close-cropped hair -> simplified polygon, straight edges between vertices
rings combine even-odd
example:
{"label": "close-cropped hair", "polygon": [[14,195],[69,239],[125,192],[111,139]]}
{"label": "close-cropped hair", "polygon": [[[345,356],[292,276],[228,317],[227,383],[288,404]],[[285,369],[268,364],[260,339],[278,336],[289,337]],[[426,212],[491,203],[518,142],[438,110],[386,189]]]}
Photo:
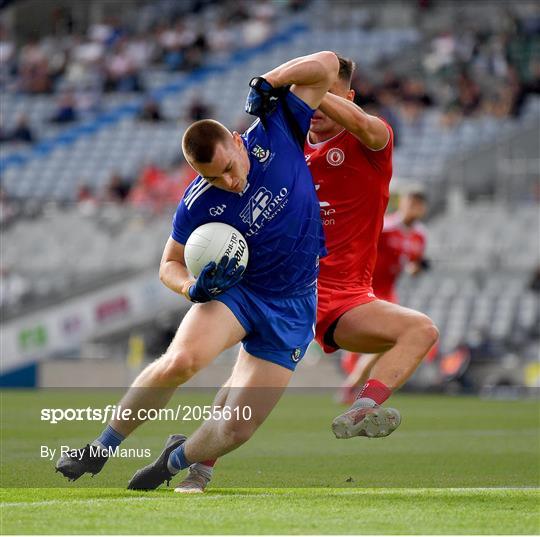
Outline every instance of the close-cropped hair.
{"label": "close-cropped hair", "polygon": [[353,74],[356,67],[356,65],[354,61],[341,55],[336,53],[336,55],[339,61],[339,67],[338,78],[343,81],[347,83],[350,88]]}
{"label": "close-cropped hair", "polygon": [[182,142],[182,148],[186,159],[194,162],[205,163],[210,163],[213,159],[217,143],[225,142],[231,135],[229,131],[220,123],[214,120],[208,119],[204,119],[194,123],[188,128],[184,134]]}

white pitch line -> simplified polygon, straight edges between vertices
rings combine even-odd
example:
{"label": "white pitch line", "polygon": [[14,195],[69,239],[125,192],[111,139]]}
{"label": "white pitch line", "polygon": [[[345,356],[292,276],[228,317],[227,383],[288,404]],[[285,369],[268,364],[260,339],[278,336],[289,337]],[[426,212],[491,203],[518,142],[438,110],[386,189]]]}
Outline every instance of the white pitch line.
{"label": "white pitch line", "polygon": [[[457,493],[472,493],[492,491],[499,492],[523,491],[527,490],[540,492],[540,487],[462,487],[460,488],[454,487],[452,488],[417,488],[371,489],[367,488],[361,489],[354,489],[332,490],[329,494],[346,495],[364,495],[369,494],[388,495],[397,493],[416,494],[429,492],[438,493],[448,492]],[[178,497],[175,493],[167,497],[104,498],[77,499],[75,500],[45,500],[41,501],[5,502],[1,503],[1,507],[19,507],[67,504],[71,505],[76,504],[90,504],[120,502],[132,502],[155,501],[166,499],[171,500]],[[217,490],[215,493],[198,495],[196,497],[208,500],[221,500],[227,497],[236,499],[244,497],[251,498],[275,496],[279,496],[279,494],[267,493],[258,493],[220,494]],[[298,488],[297,491],[301,492],[312,491],[314,492],[320,490],[316,488]],[[276,488],[276,492],[283,489]],[[290,493],[289,488],[286,493]]]}

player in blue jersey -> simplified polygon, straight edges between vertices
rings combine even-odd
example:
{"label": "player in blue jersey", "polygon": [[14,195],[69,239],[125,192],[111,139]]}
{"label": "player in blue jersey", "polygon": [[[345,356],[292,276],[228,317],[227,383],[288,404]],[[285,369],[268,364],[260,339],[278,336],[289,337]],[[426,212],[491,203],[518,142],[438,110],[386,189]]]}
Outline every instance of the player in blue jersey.
{"label": "player in blue jersey", "polygon": [[[313,113],[337,77],[339,61],[333,52],[320,52],[292,60],[251,81],[245,110],[260,118],[242,135],[232,133],[217,121],[203,120],[192,124],[183,135],[182,148],[187,161],[200,174],[187,190],[174,216],[172,233],[165,247],[160,267],[160,278],[167,287],[196,303],[185,316],[166,353],[146,368],[137,378],[120,403],[122,409],[133,412],[128,420],[113,419],[98,438],[75,455],[67,454],[57,461],[56,469],[73,481],[85,473],[98,474],[112,451],[145,420],[146,410],[164,408],[176,389],[226,349],[242,341],[242,347],[231,376],[216,398],[215,405],[235,409],[249,409],[250,418],[233,412],[229,419],[208,420],[187,439],[182,435],[170,435],[159,458],[134,475],[128,486],[133,489],[154,489],[194,463],[212,461],[245,443],[274,408],[314,335],[318,257],[324,253],[324,237],[319,215],[319,204],[303,152],[303,145]],[[216,220],[232,225],[246,237],[250,250],[248,270],[225,258],[218,265],[208,264],[195,281],[189,277],[184,258],[184,245],[191,232],[200,225]]]}

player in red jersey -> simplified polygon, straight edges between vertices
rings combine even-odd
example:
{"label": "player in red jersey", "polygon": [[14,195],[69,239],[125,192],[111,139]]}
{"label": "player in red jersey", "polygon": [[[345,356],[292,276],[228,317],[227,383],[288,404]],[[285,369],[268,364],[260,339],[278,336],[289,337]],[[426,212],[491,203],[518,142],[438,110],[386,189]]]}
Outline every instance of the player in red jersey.
{"label": "player in red jersey", "polygon": [[403,270],[413,275],[418,274],[422,269],[426,243],[426,231],[420,221],[425,215],[427,207],[425,195],[419,190],[412,190],[401,196],[398,211],[385,217],[383,230],[379,238],[377,260],[373,277],[373,287],[378,298],[397,303],[397,295],[395,287],[398,279]]}
{"label": "player in red jersey", "polygon": [[[398,304],[398,299],[395,287],[398,278],[404,269],[411,275],[417,275],[425,266],[424,255],[426,243],[426,234],[423,226],[420,221],[425,215],[427,208],[426,198],[422,190],[418,188],[411,188],[400,197],[398,210],[394,213],[385,217],[383,230],[379,238],[377,250],[377,259],[373,275],[373,291],[379,299]],[[347,352],[342,359],[342,367],[348,375],[343,387],[342,394],[343,402],[352,402],[358,386],[363,385],[367,379],[368,375],[378,356],[367,354],[362,355],[354,352]],[[436,348],[436,344],[430,353]]]}
{"label": "player in red jersey", "polygon": [[372,278],[377,256],[377,245],[389,196],[389,185],[392,174],[393,133],[389,125],[379,118],[367,114],[353,102],[354,92],[350,87],[354,63],[341,57],[339,78],[326,95],[313,117],[305,148],[306,159],[313,175],[320,202],[321,215],[325,231],[328,256],[321,260],[318,288],[319,293],[316,332],[316,338],[326,353],[339,349],[379,355],[369,378],[356,400],[348,411],[334,419],[332,427],[337,438],[357,436],[381,437],[390,434],[400,424],[399,411],[379,406],[409,378],[438,338],[438,332],[432,321],[423,314],[377,298],[372,289]]}

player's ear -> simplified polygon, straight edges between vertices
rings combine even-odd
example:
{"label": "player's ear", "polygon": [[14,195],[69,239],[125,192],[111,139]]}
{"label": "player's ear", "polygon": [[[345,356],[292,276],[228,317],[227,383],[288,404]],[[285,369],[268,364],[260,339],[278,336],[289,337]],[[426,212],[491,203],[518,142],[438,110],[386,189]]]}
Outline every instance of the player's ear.
{"label": "player's ear", "polygon": [[243,144],[241,136],[237,131],[233,131],[232,135],[233,137],[234,143],[235,143],[237,147],[239,147]]}
{"label": "player's ear", "polygon": [[348,92],[347,95],[347,100],[353,101],[355,96],[355,90],[351,88]]}

